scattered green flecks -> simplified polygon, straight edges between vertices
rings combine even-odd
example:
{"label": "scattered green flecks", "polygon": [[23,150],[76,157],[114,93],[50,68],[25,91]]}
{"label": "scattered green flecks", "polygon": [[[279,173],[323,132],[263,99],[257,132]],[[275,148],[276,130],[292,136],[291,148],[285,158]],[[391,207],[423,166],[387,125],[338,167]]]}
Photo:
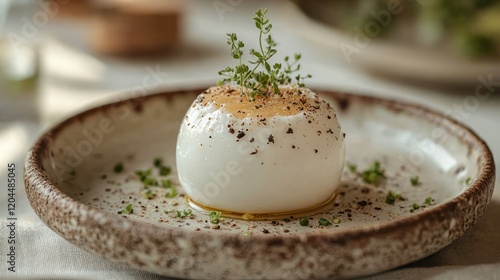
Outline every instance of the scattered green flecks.
{"label": "scattered green flecks", "polygon": [[194,217],[194,216],[191,209],[186,209],[188,210],[184,210],[182,211],[178,210],[176,211],[178,219],[179,218],[183,218],[190,217],[188,218]]}
{"label": "scattered green flecks", "polygon": [[173,186],[170,188],[170,192],[166,193],[165,196],[167,198],[175,198],[178,194],[177,188]]}
{"label": "scattered green flecks", "polygon": [[144,197],[150,200],[155,198],[156,196],[156,195],[152,190],[148,190],[148,191],[144,193]]}
{"label": "scattered green flecks", "polygon": [[385,177],[384,172],[386,172],[382,169],[379,161],[375,161],[368,169],[364,170],[361,174],[363,181],[370,184],[376,184],[379,179]]}
{"label": "scattered green flecks", "polygon": [[473,178],[469,177],[465,180],[465,184],[468,185],[470,185],[471,181],[472,183],[472,179]]}
{"label": "scattered green flecks", "polygon": [[401,195],[392,191],[389,191],[389,192],[386,197],[385,201],[387,204],[394,205],[397,198],[398,199],[400,196]]}
{"label": "scattered green flecks", "polygon": [[122,210],[120,214],[131,214],[133,213],[133,209],[132,204],[128,204],[125,208],[126,209]]}
{"label": "scattered green flecks", "polygon": [[242,234],[245,236],[250,236],[252,234],[251,231],[246,231]]}
{"label": "scattered green flecks", "polygon": [[428,205],[432,205],[432,204],[434,200],[433,198],[429,196],[429,197],[426,198],[424,202],[424,204]]}
{"label": "scattered green flecks", "polygon": [[161,166],[159,169],[159,175],[162,176],[168,176],[171,172],[171,168],[166,166]]}
{"label": "scattered green flecks", "polygon": [[309,224],[309,218],[307,217],[302,217],[301,219],[300,217],[299,224],[302,226],[308,226]]}
{"label": "scattered green flecks", "polygon": [[410,180],[411,185],[414,186],[420,185],[420,181],[419,176],[414,176],[416,177],[411,177]]}
{"label": "scattered green flecks", "polygon": [[420,205],[416,203],[413,203],[411,207],[410,212],[412,213],[416,210],[420,208]]}
{"label": "scattered green flecks", "polygon": [[357,165],[355,164],[348,164],[349,171],[352,173],[356,173],[357,171]]}
{"label": "scattered green flecks", "polygon": [[169,179],[165,179],[167,180],[162,180],[160,181],[160,185],[164,188],[171,188],[173,185],[171,180]]}
{"label": "scattered green flecks", "polygon": [[113,170],[115,173],[119,173],[123,172],[124,168],[124,166],[122,162],[120,162],[116,164],[115,165],[113,169]]}
{"label": "scattered green flecks", "polygon": [[210,223],[215,224],[219,224],[221,220],[221,214],[223,213],[216,211],[211,211],[209,215],[209,219]]}
{"label": "scattered green flecks", "polygon": [[161,168],[159,167],[163,166],[163,159],[159,157],[157,159],[156,157],[153,161],[153,165],[158,168]]}
{"label": "scattered green flecks", "polygon": [[151,176],[152,171],[151,169],[148,169],[144,170],[136,170],[135,173],[139,178],[139,179],[142,183],[147,178]]}
{"label": "scattered green flecks", "polygon": [[329,226],[333,224],[328,220],[329,219],[324,218],[320,218],[318,221],[319,225],[324,226]]}
{"label": "scattered green flecks", "polygon": [[339,218],[336,218],[335,215],[332,219],[332,223],[336,225],[340,224],[340,222],[341,222]]}

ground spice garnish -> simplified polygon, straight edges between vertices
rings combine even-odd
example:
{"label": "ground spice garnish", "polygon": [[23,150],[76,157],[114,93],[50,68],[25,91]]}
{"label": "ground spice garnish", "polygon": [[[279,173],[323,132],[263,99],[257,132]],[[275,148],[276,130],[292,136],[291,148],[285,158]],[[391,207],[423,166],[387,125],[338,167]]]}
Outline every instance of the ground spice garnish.
{"label": "ground spice garnish", "polygon": [[237,138],[240,139],[244,137],[245,135],[246,134],[242,131],[238,131]]}
{"label": "ground spice garnish", "polygon": [[274,137],[271,133],[268,138],[268,145],[270,143],[274,143]]}

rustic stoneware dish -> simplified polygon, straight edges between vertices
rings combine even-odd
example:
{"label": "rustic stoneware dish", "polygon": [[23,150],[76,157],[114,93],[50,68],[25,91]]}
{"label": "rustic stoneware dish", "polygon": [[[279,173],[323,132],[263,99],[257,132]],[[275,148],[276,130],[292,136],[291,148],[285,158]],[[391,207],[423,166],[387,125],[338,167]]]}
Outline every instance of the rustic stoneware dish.
{"label": "rustic stoneware dish", "polygon": [[[150,272],[181,278],[212,279],[310,279],[343,278],[372,274],[404,265],[429,255],[450,244],[472,226],[483,213],[491,197],[494,185],[494,161],[486,144],[468,128],[440,114],[418,106],[378,98],[317,90],[337,108],[338,116],[346,134],[347,160],[340,189],[335,201],[321,212],[308,217],[309,226],[301,226],[299,216],[256,221],[248,221],[226,218],[218,224],[212,224],[207,213],[190,209],[175,174],[175,147],[178,129],[183,116],[199,91],[167,92],[121,101],[89,110],[66,120],[48,131],[35,143],[26,160],[25,173],[26,188],[29,200],[36,213],[47,226],[75,245],[112,261]],[[134,171],[150,169],[158,179],[170,179],[174,187],[151,187],[144,189]],[[378,160],[386,176],[374,184],[365,183],[359,174]],[[152,160],[162,157],[164,164],[172,167],[172,173],[161,177]],[[389,191],[400,196],[391,204],[385,202]],[[330,225],[319,225],[321,217],[334,222]],[[123,211],[130,203],[133,213]],[[411,179],[417,176],[418,184],[412,184]]]}

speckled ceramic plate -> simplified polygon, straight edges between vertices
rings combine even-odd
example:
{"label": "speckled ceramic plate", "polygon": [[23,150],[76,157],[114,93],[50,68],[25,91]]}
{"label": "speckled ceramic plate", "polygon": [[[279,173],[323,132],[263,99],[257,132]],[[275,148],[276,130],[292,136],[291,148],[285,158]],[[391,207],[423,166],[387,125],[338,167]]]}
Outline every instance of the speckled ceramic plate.
{"label": "speckled ceramic plate", "polygon": [[[50,228],[75,245],[113,261],[150,272],[182,278],[229,279],[282,279],[341,278],[373,274],[409,263],[434,253],[460,237],[483,213],[492,195],[495,173],[493,158],[486,144],[469,129],[439,114],[418,106],[370,97],[318,91],[334,105],[346,134],[348,162],[336,200],[321,212],[308,217],[309,226],[300,225],[299,216],[258,221],[248,221],[226,218],[217,225],[210,223],[207,213],[190,210],[181,188],[176,187],[178,194],[173,197],[173,188],[151,187],[144,189],[134,171],[151,169],[156,179],[169,180],[176,186],[175,166],[175,146],[178,128],[185,112],[200,90],[185,92],[167,92],[110,104],[81,113],[52,128],[37,141],[27,157],[25,176],[28,197],[35,212]],[[364,183],[361,173],[372,165],[377,160],[386,175],[375,184]],[[165,164],[172,167],[172,174],[161,176],[152,161],[159,156]],[[399,195],[392,204],[386,202],[389,192]],[[335,222],[330,225],[319,225],[320,218]],[[122,212],[130,203],[133,210],[132,214]],[[418,184],[412,184],[411,179],[417,176]]]}

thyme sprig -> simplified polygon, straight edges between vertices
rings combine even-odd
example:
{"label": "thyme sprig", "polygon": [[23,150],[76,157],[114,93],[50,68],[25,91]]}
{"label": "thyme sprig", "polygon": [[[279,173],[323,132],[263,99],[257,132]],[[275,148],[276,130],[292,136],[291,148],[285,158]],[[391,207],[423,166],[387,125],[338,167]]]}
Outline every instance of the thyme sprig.
{"label": "thyme sprig", "polygon": [[275,63],[271,66],[270,59],[278,52],[275,48],[277,44],[271,35],[272,25],[266,17],[268,10],[259,9],[254,15],[253,20],[259,32],[259,49],[250,49],[249,53],[253,58],[248,62],[252,67],[242,62],[244,43],[240,41],[235,33],[227,33],[228,39],[227,43],[231,49],[231,55],[237,62],[234,67],[227,67],[217,73],[225,78],[218,82],[219,86],[227,83],[234,84],[241,86],[243,93],[248,95],[252,101],[259,94],[264,95],[272,91],[276,94],[280,94],[279,85],[287,85],[292,83],[293,79],[299,87],[304,87],[304,79],[311,78],[311,75],[303,76],[299,74],[292,79],[291,75],[300,70],[300,65],[298,62],[301,57],[300,53],[295,54],[292,61],[287,55],[284,59],[284,63]]}

